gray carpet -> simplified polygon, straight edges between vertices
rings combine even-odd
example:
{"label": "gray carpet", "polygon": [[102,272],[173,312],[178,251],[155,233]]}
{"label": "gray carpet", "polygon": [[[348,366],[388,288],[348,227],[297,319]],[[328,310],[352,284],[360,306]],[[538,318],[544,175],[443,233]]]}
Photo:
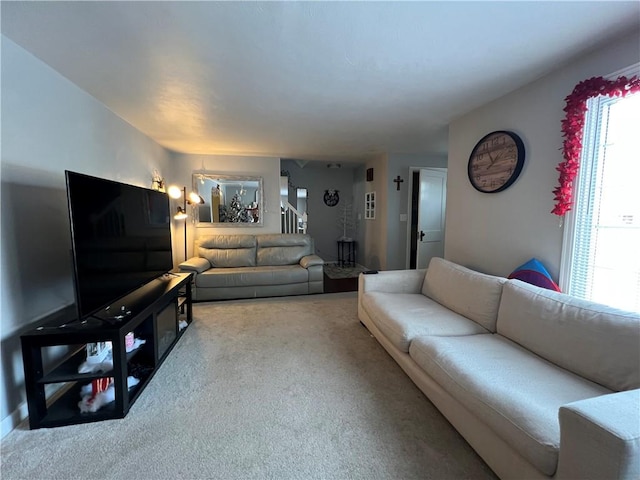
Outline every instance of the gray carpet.
{"label": "gray carpet", "polygon": [[357,319],[356,293],[342,293],[293,297],[194,304],[195,320],[128,414],[125,419],[33,431],[20,427],[2,440],[1,479],[98,479],[102,478],[135,479],[428,479],[495,478],[491,471],[421,393]]}

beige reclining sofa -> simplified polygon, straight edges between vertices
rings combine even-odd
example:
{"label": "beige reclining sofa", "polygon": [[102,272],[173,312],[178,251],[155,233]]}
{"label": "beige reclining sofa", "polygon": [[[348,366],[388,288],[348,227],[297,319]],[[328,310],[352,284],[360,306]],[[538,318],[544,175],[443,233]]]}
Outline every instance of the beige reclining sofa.
{"label": "beige reclining sofa", "polygon": [[179,265],[180,272],[190,272],[194,274],[192,298],[197,301],[246,298],[297,295],[323,293],[323,260],[315,254],[313,239],[307,234],[261,234],[259,235],[217,235],[201,237],[195,241],[195,256]]}

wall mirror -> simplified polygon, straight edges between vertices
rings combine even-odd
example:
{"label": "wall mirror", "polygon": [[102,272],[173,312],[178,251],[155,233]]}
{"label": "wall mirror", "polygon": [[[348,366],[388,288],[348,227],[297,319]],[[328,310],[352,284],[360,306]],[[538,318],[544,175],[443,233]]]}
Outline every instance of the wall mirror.
{"label": "wall mirror", "polygon": [[248,226],[252,227],[263,226],[263,181],[261,177],[222,175],[203,172],[193,172],[193,188],[204,200],[204,204],[196,205],[198,223],[198,227],[225,226]]}

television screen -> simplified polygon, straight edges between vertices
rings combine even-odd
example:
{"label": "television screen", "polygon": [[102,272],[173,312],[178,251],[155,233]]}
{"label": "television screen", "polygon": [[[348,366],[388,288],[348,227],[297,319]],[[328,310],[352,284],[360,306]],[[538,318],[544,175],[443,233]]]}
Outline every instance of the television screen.
{"label": "television screen", "polygon": [[173,269],[171,238],[169,198],[165,193],[73,172],[66,171],[67,194],[70,218],[75,281],[76,302],[80,318],[85,318],[110,305],[118,299]]}

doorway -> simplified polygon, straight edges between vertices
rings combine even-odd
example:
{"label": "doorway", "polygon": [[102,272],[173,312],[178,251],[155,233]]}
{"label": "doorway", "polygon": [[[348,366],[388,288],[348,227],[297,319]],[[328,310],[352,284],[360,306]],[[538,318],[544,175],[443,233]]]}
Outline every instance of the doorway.
{"label": "doorway", "polygon": [[442,168],[411,168],[411,190],[409,198],[411,215],[408,234],[409,242],[409,256],[408,263],[410,269],[420,269],[427,268],[431,257],[444,257],[444,234],[446,203],[446,188],[447,170]]}

